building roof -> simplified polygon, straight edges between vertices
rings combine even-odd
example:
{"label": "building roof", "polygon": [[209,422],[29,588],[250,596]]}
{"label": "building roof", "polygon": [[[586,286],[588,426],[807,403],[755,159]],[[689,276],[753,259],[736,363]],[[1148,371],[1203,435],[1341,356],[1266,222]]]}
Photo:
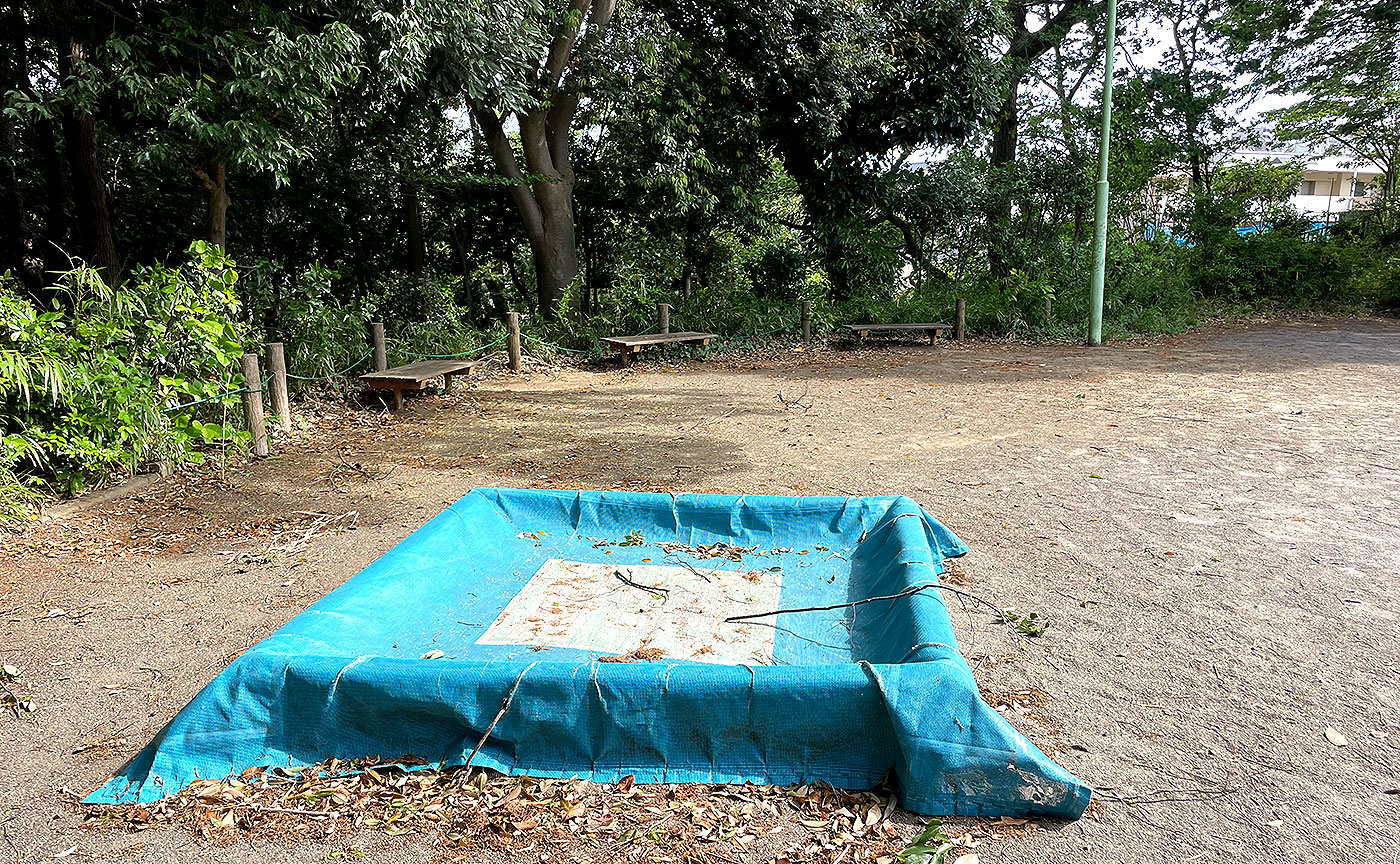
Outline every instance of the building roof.
{"label": "building roof", "polygon": [[1355,172],[1359,174],[1385,174],[1384,170],[1377,164],[1345,156],[1317,154],[1309,151],[1305,148],[1280,148],[1276,149],[1241,150],[1223,158],[1227,160],[1248,161],[1252,162],[1267,161],[1279,164],[1293,160],[1302,160],[1305,164],[1305,170],[1328,172]]}

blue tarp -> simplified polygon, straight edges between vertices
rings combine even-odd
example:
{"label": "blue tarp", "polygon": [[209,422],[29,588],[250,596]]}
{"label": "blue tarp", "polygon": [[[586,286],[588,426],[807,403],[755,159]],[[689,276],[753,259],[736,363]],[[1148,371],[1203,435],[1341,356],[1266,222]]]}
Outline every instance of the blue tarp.
{"label": "blue tarp", "polygon": [[[418,757],[436,765],[462,765],[479,745],[471,764],[508,773],[614,782],[632,774],[638,783],[827,783],[844,788],[873,788],[892,770],[905,808],[931,814],[1079,817],[1089,801],[1089,789],[1044,755],[984,703],[956,644],[948,612],[937,589],[856,604],[937,582],[945,558],[964,554],[968,547],[907,497],[774,497],[481,489],[470,492],[357,575],[240,656],[183,709],[121,773],[87,799],[90,803],[151,802],[200,779],[219,779],[256,765],[296,768],[329,759]],[[549,615],[510,605],[554,561],[602,571],[613,595],[664,623],[669,593],[628,570],[675,563],[678,573],[716,583],[765,612],[767,584],[782,608],[850,605],[703,627],[721,641],[726,627],[766,628],[767,654],[745,662],[703,662],[690,656],[668,656],[648,662],[599,662],[599,650],[556,644],[485,644],[507,618],[527,628]],[[567,615],[557,600],[546,612]]]}

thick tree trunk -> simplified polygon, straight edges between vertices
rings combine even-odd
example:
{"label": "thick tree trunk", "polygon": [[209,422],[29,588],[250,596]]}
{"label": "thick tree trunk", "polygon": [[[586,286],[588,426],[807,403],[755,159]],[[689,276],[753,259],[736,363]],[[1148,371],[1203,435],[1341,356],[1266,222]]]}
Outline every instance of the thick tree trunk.
{"label": "thick tree trunk", "polygon": [[1001,166],[1013,163],[1016,159],[1019,127],[1019,95],[1020,79],[1018,77],[1009,83],[1006,96],[996,114],[990,161],[993,166]]}
{"label": "thick tree trunk", "polygon": [[213,160],[210,165],[208,172],[201,177],[205,184],[208,194],[208,242],[221,248],[227,248],[226,216],[231,200],[227,191],[227,166],[223,160]]}
{"label": "thick tree trunk", "polygon": [[[74,200],[83,255],[109,285],[118,285],[121,281],[120,264],[116,248],[107,191],[100,167],[95,121],[90,115],[80,112],[70,104],[64,108],[62,125],[74,196]],[[70,42],[59,53],[61,79],[67,83],[75,74],[75,61],[83,57],[84,47],[76,42]]]}
{"label": "thick tree trunk", "polygon": [[[42,277],[31,269],[28,252],[24,197],[18,174],[20,148],[13,118],[0,111],[0,271],[12,270],[31,294],[42,288]],[[7,91],[21,89],[27,82],[27,63],[23,16],[16,5],[0,10],[0,25],[8,34],[5,57],[0,62],[4,66],[0,85]]]}
{"label": "thick tree trunk", "polygon": [[535,266],[539,309],[544,316],[551,319],[556,316],[559,305],[578,273],[578,259],[572,203],[572,182],[561,182],[553,184],[539,184],[553,187],[546,190],[537,189],[535,194],[542,217],[542,231],[532,234],[528,232]]}
{"label": "thick tree trunk", "polygon": [[[1103,0],[1065,0],[1054,15],[1033,33],[1028,28],[1029,3],[1012,4],[1013,35],[1003,64],[1006,70],[1008,91],[996,115],[990,160],[993,167],[1011,165],[1016,161],[1019,129],[1019,89],[1029,67],[1039,57],[1060,43],[1076,24],[1100,13],[1106,8]],[[1010,227],[1012,203],[1007,196],[993,194],[988,212],[988,224],[1000,227]],[[1006,252],[994,239],[987,250],[989,268],[994,275],[1001,277],[1009,275],[1011,267]]]}
{"label": "thick tree trunk", "polygon": [[37,252],[43,264],[45,282],[52,278],[49,274],[63,270],[65,263],[63,250],[68,248],[72,194],[66,178],[55,125],[51,119],[43,118],[34,123],[35,145],[41,164],[44,194],[41,201],[32,202],[43,216]]}
{"label": "thick tree trunk", "polygon": [[[1020,80],[1019,73],[1012,73],[1016,75],[1010,80],[1006,96],[996,114],[990,161],[993,168],[1003,168],[1015,163],[1017,155],[1019,124],[1019,94]],[[1000,230],[996,234],[1005,234],[1010,224],[1012,213],[1011,197],[995,191],[989,199],[988,216],[989,223]],[[989,271],[998,278],[1009,276],[1011,269],[1007,252],[998,239],[992,239],[987,250]]]}
{"label": "thick tree trunk", "polygon": [[417,186],[413,182],[403,181],[402,189],[407,250],[406,261],[408,271],[415,274],[423,270],[426,252],[422,228],[421,208]]}

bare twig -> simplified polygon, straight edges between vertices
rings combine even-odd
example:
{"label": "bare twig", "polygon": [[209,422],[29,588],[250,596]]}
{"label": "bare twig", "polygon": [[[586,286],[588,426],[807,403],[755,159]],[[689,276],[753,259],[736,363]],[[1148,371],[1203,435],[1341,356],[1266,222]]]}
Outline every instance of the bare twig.
{"label": "bare twig", "polygon": [[710,578],[694,566],[678,556],[670,555],[667,560],[673,561],[691,572],[693,575],[698,577],[707,583],[711,582]]}
{"label": "bare twig", "polygon": [[503,700],[503,704],[487,728],[464,764],[463,769],[469,769],[472,763],[498,723],[506,713],[517,690],[525,674],[539,662],[532,663],[519,673]]}
{"label": "bare twig", "polygon": [[808,396],[808,386],[804,384],[804,390],[799,396],[791,399],[786,398],[781,390],[775,395],[775,399],[780,403],[785,411],[795,407],[802,408],[804,413],[810,412],[813,403]]}
{"label": "bare twig", "polygon": [[850,602],[820,606],[779,609],[761,613],[733,616],[724,619],[726,623],[732,623],[783,614],[824,611],[853,607],[872,602],[898,599],[917,594],[930,589],[939,589],[975,601],[997,613],[999,621],[1008,625],[1020,635],[1027,635],[1016,629],[1013,622],[1006,617],[1005,611],[989,601],[976,595],[942,583],[927,583],[913,586],[894,594],[872,597]]}
{"label": "bare twig", "polygon": [[964,593],[935,583],[912,586],[898,593],[867,598],[844,603],[819,606],[789,608],[729,617],[723,620],[729,623],[787,614],[832,610],[853,607],[872,602],[898,599],[920,593],[933,588],[943,588],[959,594]]}
{"label": "bare twig", "polygon": [[664,601],[669,599],[669,589],[658,586],[649,586],[636,582],[619,570],[615,570],[613,575],[625,585],[643,590],[656,597],[660,597]]}

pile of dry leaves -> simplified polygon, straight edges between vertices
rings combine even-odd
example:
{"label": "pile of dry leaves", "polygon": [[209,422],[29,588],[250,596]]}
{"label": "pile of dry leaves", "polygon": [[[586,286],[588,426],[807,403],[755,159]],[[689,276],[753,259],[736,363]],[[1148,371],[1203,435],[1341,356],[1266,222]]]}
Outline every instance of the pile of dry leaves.
{"label": "pile of dry leaves", "polygon": [[[797,787],[680,785],[636,785],[629,776],[617,784],[512,777],[478,769],[438,769],[332,761],[298,771],[256,768],[228,781],[202,781],[156,804],[88,807],[87,826],[139,829],[178,824],[207,839],[230,841],[252,831],[269,837],[334,841],[368,829],[391,835],[422,834],[435,837],[446,856],[462,859],[487,851],[516,860],[727,862],[762,860],[777,862],[895,862],[907,844],[908,824],[902,832],[892,820],[897,804],[891,793],[837,791],[821,783]],[[972,831],[951,841],[960,855],[979,843]]]}

